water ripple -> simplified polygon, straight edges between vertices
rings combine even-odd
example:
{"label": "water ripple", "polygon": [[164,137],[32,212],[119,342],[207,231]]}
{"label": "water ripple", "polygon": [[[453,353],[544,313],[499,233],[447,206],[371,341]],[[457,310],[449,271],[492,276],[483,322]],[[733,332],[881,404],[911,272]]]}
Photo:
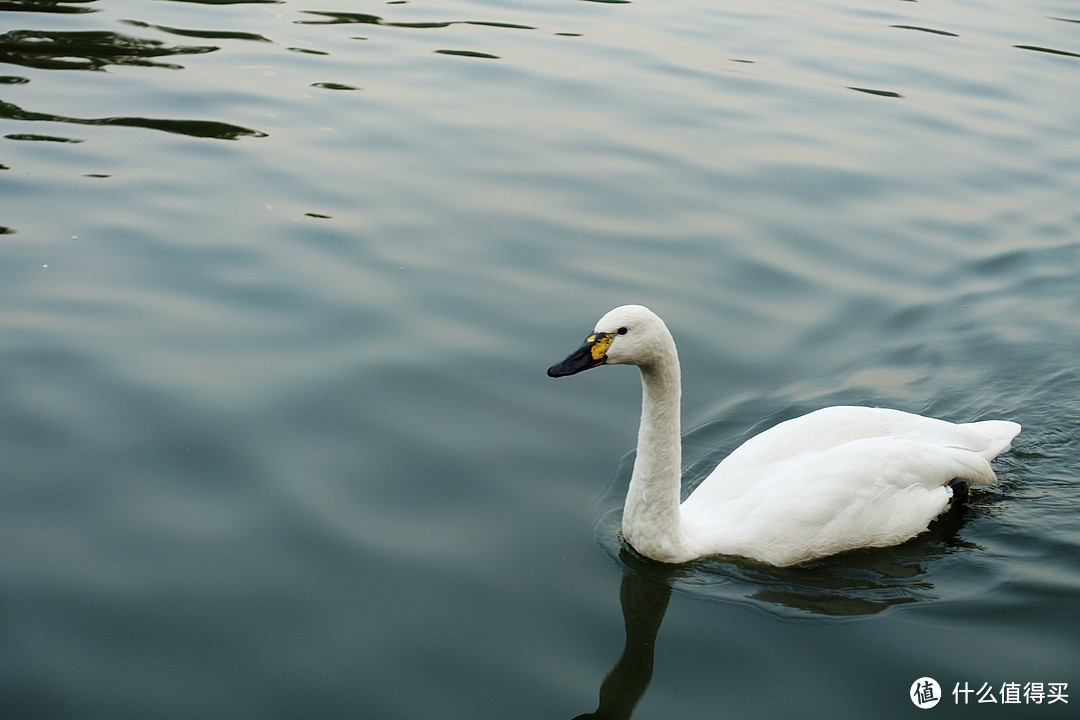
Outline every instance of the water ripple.
{"label": "water ripple", "polygon": [[903,98],[901,94],[894,91],[850,86],[849,89],[859,92],[883,97],[896,98]]}
{"label": "water ripple", "polygon": [[1080,58],[1080,53],[1071,52],[1067,51],[1044,47],[1031,45],[1014,45],[1015,48],[1037,52],[1069,57],[1073,57]]}
{"label": "water ripple", "polygon": [[[475,717],[524,704],[545,717],[570,717],[567,698],[594,695],[612,648],[602,628],[622,632],[615,594],[622,571],[659,583],[664,572],[623,550],[613,518],[602,513],[593,544],[591,504],[632,437],[641,399],[626,368],[554,388],[542,370],[605,309],[624,301],[654,305],[676,332],[686,369],[687,476],[696,478],[748,433],[814,407],[859,401],[963,420],[1002,414],[1025,426],[996,491],[978,495],[976,514],[941,523],[908,544],[777,570],[731,559],[682,567],[658,649],[653,704],[678,717],[796,717],[819,691],[846,716],[901,717],[910,673],[942,666],[1009,680],[1035,667],[1076,667],[1077,507],[1080,167],[1074,57],[1045,51],[1079,52],[1069,4],[861,3],[856,0],[607,4],[487,0],[441,2],[1,0],[0,142],[0,506],[0,665],[17,669],[0,687],[0,717],[226,716],[237,707],[271,717],[283,707],[322,717]],[[769,667],[791,669],[790,693],[771,693]],[[481,693],[460,693],[477,675],[492,679]],[[210,142],[191,138],[261,138],[264,142]]]}
{"label": "water ripple", "polygon": [[135,20],[121,20],[122,23],[136,27],[153,29],[170,34],[186,37],[191,37],[203,39],[231,39],[261,42],[273,42],[269,39],[257,33],[186,29],[153,24]]}
{"label": "water ripple", "polygon": [[109,31],[70,31],[15,30],[0,34],[0,62],[42,69],[79,70],[100,70],[112,65],[148,66],[181,69],[180,65],[150,61],[150,58],[180,55],[201,54],[219,50],[217,46],[170,46],[158,41],[144,39]]}
{"label": "water ripple", "polygon": [[[11,103],[0,101],[0,118],[27,121],[57,122],[84,125],[140,127],[196,137],[231,140],[243,137],[266,137],[266,133],[222,122],[201,120],[133,117],[78,118],[46,113],[27,111]],[[8,139],[29,139],[29,136],[14,136],[8,135]],[[82,142],[78,140],[63,139],[64,142]],[[33,139],[46,139],[40,136],[33,136]],[[53,140],[62,141],[57,138],[47,138]]]}
{"label": "water ripple", "polygon": [[439,29],[457,25],[468,25],[512,29],[536,30],[533,26],[523,24],[487,21],[440,21],[418,22],[389,22],[376,15],[361,13],[330,11],[308,11],[302,13],[324,17],[324,20],[296,20],[295,24],[314,25],[351,24],[367,24],[393,27],[419,29]]}
{"label": "water ripple", "polygon": [[324,89],[337,90],[357,90],[361,89],[355,86],[332,82],[318,82],[312,84],[312,87],[316,87]]}
{"label": "water ripple", "polygon": [[185,3],[214,6],[225,5],[262,4],[281,4],[286,0],[169,0],[170,2]]}
{"label": "water ripple", "polygon": [[86,7],[81,4],[95,2],[97,0],[0,0],[0,11],[19,12],[31,12],[65,14],[79,14],[96,12],[98,8]]}
{"label": "water ripple", "polygon": [[914,30],[939,35],[953,37],[959,37],[958,34],[941,30],[919,26],[896,24],[898,25],[892,25],[893,28]]}
{"label": "water ripple", "polygon": [[499,59],[499,56],[483,52],[464,50],[441,49],[433,51],[438,54],[487,59]]}

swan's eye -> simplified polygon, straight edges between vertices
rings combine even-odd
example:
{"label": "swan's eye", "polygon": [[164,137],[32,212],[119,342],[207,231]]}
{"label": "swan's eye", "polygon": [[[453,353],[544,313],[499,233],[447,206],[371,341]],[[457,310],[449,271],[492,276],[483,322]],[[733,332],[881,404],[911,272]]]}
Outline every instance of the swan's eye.
{"label": "swan's eye", "polygon": [[628,331],[629,330],[625,327],[620,327],[617,332],[620,335],[625,335]]}

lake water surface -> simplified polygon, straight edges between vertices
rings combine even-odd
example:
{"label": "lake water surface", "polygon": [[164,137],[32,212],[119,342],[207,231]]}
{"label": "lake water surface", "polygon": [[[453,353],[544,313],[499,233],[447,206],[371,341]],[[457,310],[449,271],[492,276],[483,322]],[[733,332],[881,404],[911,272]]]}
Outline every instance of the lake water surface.
{"label": "lake water surface", "polygon": [[[1076,717],[1080,678],[1080,7],[1064,0],[837,0],[713,1],[424,0],[0,0],[0,718],[471,718],[690,718],[911,717],[910,686],[925,675],[941,683],[937,717]],[[616,535],[641,400],[634,371],[615,367],[556,382],[544,376],[610,307],[646,303],[668,320],[683,359],[686,476],[691,484],[753,432],[826,404],[877,404],[959,421],[1009,417],[1025,429],[998,465],[999,485],[973,493],[972,507],[897,548],[857,552],[781,570],[733,560],[669,568],[634,557]]]}

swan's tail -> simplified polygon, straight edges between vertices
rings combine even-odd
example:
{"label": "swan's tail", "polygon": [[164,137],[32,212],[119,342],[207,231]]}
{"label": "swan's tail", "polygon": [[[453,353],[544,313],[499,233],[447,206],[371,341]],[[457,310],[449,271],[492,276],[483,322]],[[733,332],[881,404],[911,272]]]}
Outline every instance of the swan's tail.
{"label": "swan's tail", "polygon": [[967,448],[979,453],[989,461],[1010,449],[1012,440],[1020,433],[1021,427],[1018,423],[1002,420],[991,420],[960,424],[965,431],[971,443]]}

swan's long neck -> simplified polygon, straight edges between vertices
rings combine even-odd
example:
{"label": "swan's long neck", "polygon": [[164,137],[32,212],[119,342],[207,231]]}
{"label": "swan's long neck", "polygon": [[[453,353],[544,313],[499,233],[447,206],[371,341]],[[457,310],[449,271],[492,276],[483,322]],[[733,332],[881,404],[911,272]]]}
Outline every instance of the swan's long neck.
{"label": "swan's long neck", "polygon": [[678,358],[672,341],[670,350],[654,364],[640,366],[643,390],[642,416],[639,429],[637,453],[623,514],[623,536],[639,553],[658,561],[679,562],[684,551],[680,523],[681,459],[680,410],[681,383]]}

